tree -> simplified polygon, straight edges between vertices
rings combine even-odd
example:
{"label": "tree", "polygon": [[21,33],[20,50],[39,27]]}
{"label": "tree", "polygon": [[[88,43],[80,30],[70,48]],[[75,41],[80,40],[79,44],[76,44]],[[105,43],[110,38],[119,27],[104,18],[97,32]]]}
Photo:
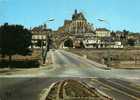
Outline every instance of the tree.
{"label": "tree", "polygon": [[135,40],[133,39],[128,39],[128,45],[131,46],[135,46]]}
{"label": "tree", "polygon": [[40,47],[40,48],[44,46],[45,45],[43,41],[44,40],[37,40],[36,46]]}
{"label": "tree", "polygon": [[123,30],[123,33],[126,35],[130,34],[129,33],[129,31],[125,30]]}
{"label": "tree", "polygon": [[30,31],[26,29],[21,25],[8,25],[8,23],[5,23],[4,25],[0,27],[0,50],[2,55],[8,55],[9,57],[9,64],[12,60],[12,55],[19,54],[25,56],[25,55],[29,55],[31,52],[28,48],[31,44],[32,35]]}
{"label": "tree", "polygon": [[85,48],[84,44],[81,40],[80,43],[80,48]]}
{"label": "tree", "polygon": [[123,29],[124,36],[123,37],[126,41],[129,33],[129,32],[130,31],[124,30]]}
{"label": "tree", "polygon": [[64,46],[69,47],[73,47],[73,41],[70,39],[69,39],[64,42]]}

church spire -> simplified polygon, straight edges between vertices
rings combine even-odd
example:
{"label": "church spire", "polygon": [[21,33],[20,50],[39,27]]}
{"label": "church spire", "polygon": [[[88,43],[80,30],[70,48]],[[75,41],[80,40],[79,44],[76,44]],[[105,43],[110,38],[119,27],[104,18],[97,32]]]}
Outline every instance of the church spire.
{"label": "church spire", "polygon": [[75,14],[77,14],[77,9],[75,9]]}

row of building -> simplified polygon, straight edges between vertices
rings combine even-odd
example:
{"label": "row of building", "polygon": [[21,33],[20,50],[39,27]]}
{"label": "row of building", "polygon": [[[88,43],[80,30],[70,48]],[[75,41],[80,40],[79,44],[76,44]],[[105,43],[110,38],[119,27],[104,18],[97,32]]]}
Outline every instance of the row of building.
{"label": "row of building", "polygon": [[[139,45],[140,43],[140,36],[139,34],[135,35],[133,34],[129,34],[129,32],[125,30],[123,31],[119,31],[113,32],[105,28],[96,28],[91,24],[89,23],[82,12],[78,12],[76,9],[74,13],[72,16],[71,20],[65,20],[63,26],[59,27],[57,31],[53,31],[47,28],[46,24],[36,27],[31,30],[33,34],[32,39],[33,40],[33,44],[38,44],[38,42],[43,41],[45,45],[48,34],[51,34],[52,36],[52,40],[57,48],[62,47],[60,48],[64,48],[70,46],[66,44],[70,44],[66,42],[69,41],[71,41],[72,46],[75,48],[80,48],[81,46],[85,48],[123,48],[126,46],[128,46],[129,41],[127,40],[135,40],[137,41],[130,41],[130,43],[131,45],[131,42],[134,42]],[[35,45],[36,48],[39,45]]]}
{"label": "row of building", "polygon": [[46,24],[36,27],[35,26],[32,30],[31,28],[32,38],[32,44],[33,48],[41,48],[41,47],[45,48],[47,44],[48,36],[50,36],[53,31],[52,30],[47,28]]}
{"label": "row of building", "polygon": [[[93,25],[94,24],[90,24],[85,17],[82,12],[78,12],[76,9],[73,15],[72,14],[72,19],[70,20],[66,20],[65,19],[64,24],[63,26],[59,28],[57,32],[60,34],[65,34],[67,37],[67,34],[70,34],[71,39],[73,42],[74,47],[79,47],[82,41],[82,45],[83,44],[85,48],[104,48],[108,47],[119,48],[123,48],[123,46],[121,42],[122,41],[112,41],[111,36],[112,36],[111,31],[105,28],[97,28],[95,29]],[[65,45],[64,46],[65,48]]]}

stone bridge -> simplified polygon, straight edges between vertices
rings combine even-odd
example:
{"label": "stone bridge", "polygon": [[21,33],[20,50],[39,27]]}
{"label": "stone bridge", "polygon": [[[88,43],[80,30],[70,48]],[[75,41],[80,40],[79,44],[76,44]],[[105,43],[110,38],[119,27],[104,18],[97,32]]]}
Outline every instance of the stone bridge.
{"label": "stone bridge", "polygon": [[75,35],[68,33],[57,33],[54,41],[55,41],[55,46],[56,44],[57,48],[62,48],[69,47],[69,46],[66,45],[69,45],[70,42],[70,46],[71,47],[73,47],[73,44],[76,39]]}

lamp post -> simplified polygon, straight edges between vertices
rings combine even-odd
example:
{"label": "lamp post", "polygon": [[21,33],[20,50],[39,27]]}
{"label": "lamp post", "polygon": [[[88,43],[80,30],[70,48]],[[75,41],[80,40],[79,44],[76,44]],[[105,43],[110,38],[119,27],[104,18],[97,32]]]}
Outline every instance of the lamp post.
{"label": "lamp post", "polygon": [[[110,54],[111,56],[110,52],[110,48],[109,46],[107,53],[108,56],[107,61],[107,67],[110,67],[111,59]],[[109,25],[110,26],[111,26],[109,22],[107,20],[103,19],[96,19],[101,22]],[[110,45],[111,43],[111,35],[108,42],[109,42]],[[111,33],[110,32],[110,34],[111,34]]]}
{"label": "lamp post", "polygon": [[[46,44],[45,51],[43,47],[42,48],[42,52],[43,64],[45,64],[47,53],[49,51],[50,43],[50,31],[48,35],[46,33]],[[50,17],[47,21],[47,23],[50,22],[55,21],[53,20],[56,20],[51,18],[50,20]]]}

